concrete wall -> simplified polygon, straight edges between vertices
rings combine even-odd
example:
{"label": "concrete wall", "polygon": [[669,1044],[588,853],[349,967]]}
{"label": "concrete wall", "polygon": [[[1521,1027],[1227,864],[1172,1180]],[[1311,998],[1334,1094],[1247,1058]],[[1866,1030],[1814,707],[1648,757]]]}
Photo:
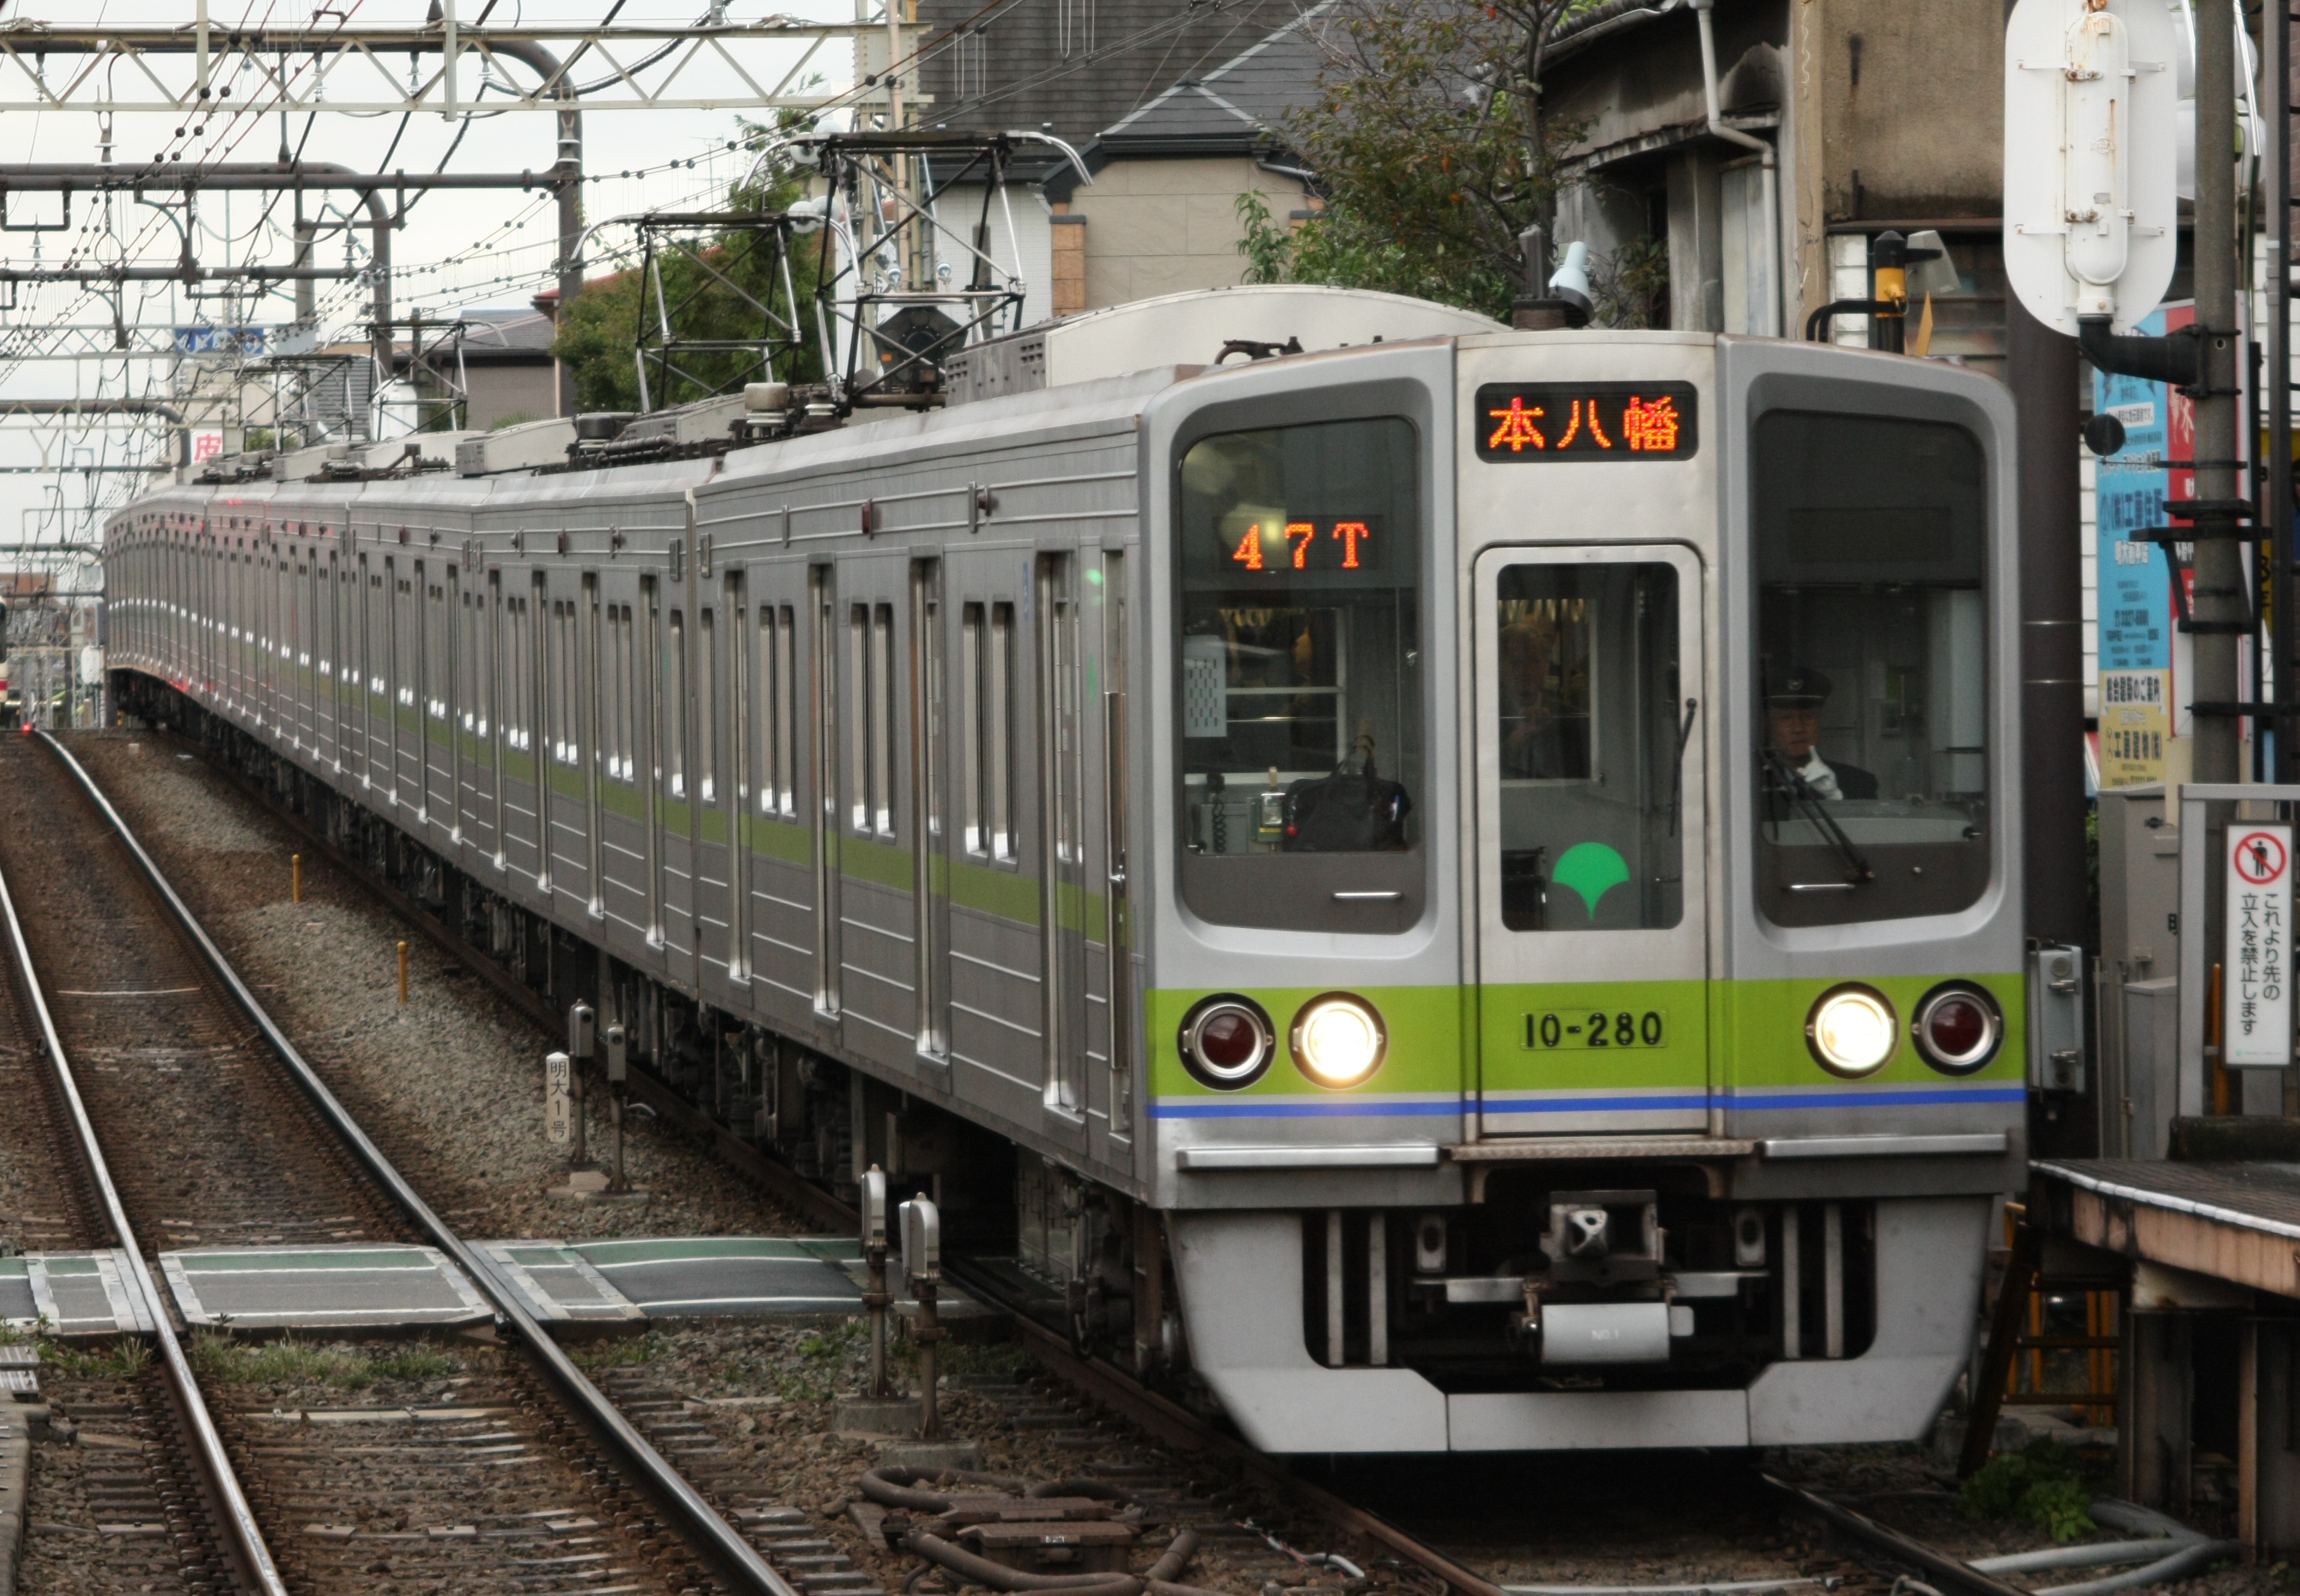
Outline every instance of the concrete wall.
{"label": "concrete wall", "polygon": [[534,363],[509,364],[467,364],[465,372],[468,393],[467,428],[488,430],[507,418],[546,419],[559,414],[555,364],[546,361]]}
{"label": "concrete wall", "polygon": [[1246,261],[1237,248],[1243,233],[1235,208],[1238,196],[1250,190],[1261,193],[1275,221],[1283,225],[1292,211],[1304,207],[1304,191],[1298,182],[1260,170],[1248,156],[1117,159],[1096,173],[1093,186],[1079,186],[1071,196],[1070,213],[1085,217],[1085,308],[1096,308],[1186,290],[1237,285]]}
{"label": "concrete wall", "polygon": [[1799,0],[1822,13],[1818,38],[1823,203],[1831,220],[1934,218],[1999,214],[2003,170],[2004,14],[2003,0],[1930,0],[1918,7],[1894,0]]}
{"label": "concrete wall", "polygon": [[[1019,184],[1008,188],[1003,203],[994,195],[988,205],[989,254],[1002,271],[1017,271],[1024,285],[1023,325],[1043,322],[1060,313],[1056,298],[1050,219],[1045,205],[1034,193]],[[980,184],[954,185],[937,200],[936,213],[948,238],[954,241],[970,238],[974,222],[983,215],[984,190]],[[954,246],[946,258],[956,275],[956,286],[963,287],[973,263]]]}

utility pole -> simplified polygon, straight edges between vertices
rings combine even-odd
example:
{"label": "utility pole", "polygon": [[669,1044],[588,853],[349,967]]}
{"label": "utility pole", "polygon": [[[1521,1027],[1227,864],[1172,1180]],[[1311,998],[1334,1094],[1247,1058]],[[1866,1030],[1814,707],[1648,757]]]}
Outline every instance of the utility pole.
{"label": "utility pole", "polygon": [[[2234,7],[2207,3],[2194,8],[2196,35],[2194,276],[2196,326],[2201,330],[2202,396],[2195,399],[2195,496],[2203,501],[2250,501],[2253,496],[2238,475],[2236,201],[2232,138],[2236,124]],[[2240,699],[2238,666],[2241,635],[2250,631],[2248,583],[2231,516],[2200,517],[2195,550],[2193,702],[2228,706]],[[2236,782],[2240,777],[2238,717],[2226,712],[2194,717],[2194,779],[2200,782]]]}

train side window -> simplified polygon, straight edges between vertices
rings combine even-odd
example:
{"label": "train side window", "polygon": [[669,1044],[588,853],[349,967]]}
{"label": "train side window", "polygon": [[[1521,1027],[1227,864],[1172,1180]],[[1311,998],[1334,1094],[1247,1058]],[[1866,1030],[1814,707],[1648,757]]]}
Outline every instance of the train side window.
{"label": "train side window", "polygon": [[610,606],[611,657],[607,667],[612,704],[609,717],[612,727],[613,747],[609,762],[609,773],[625,783],[636,781],[636,744],[632,606],[628,604]]}
{"label": "train side window", "polygon": [[699,668],[696,680],[698,691],[696,721],[696,777],[700,801],[707,806],[716,802],[716,712],[719,674],[713,609],[705,608],[698,613]]}
{"label": "train side window", "polygon": [[796,696],[798,645],[795,606],[780,606],[778,632],[777,696],[778,767],[781,773],[779,800],[780,815],[794,821],[797,816],[796,759],[798,738]]}
{"label": "train side window", "polygon": [[879,836],[891,840],[896,834],[894,788],[899,768],[896,705],[899,680],[896,668],[894,610],[891,605],[879,604],[873,612],[872,714],[874,781],[872,790],[874,825]]}
{"label": "train side window", "polygon": [[508,599],[507,694],[504,713],[510,730],[512,745],[524,754],[532,750],[532,720],[530,690],[531,662],[529,636],[529,600],[523,594]]}
{"label": "train side window", "polygon": [[778,814],[784,772],[781,757],[781,705],[778,676],[779,659],[776,610],[772,605],[761,605],[757,613],[758,637],[754,657],[757,680],[752,695],[759,721],[756,740],[760,767],[756,800],[760,814]]}
{"label": "train side window", "polygon": [[662,708],[662,740],[668,773],[668,792],[674,798],[686,796],[687,768],[685,727],[687,704],[690,689],[689,673],[685,639],[685,621],[682,610],[673,609],[669,612],[668,639],[670,667],[665,678],[672,683],[672,690]]}
{"label": "train side window", "polygon": [[446,604],[446,589],[441,581],[429,581],[426,588],[424,659],[426,712],[429,719],[446,721],[448,714],[449,670],[452,659],[448,633],[451,618]]}
{"label": "train side window", "polygon": [[1822,925],[1955,912],[1977,901],[1989,880],[1988,466],[1979,441],[1962,426],[1895,417],[1783,410],[1763,415],[1751,430],[1757,656],[1752,673],[1758,908],[1777,924]]}
{"label": "train side window", "polygon": [[849,744],[849,778],[851,796],[851,824],[855,832],[868,833],[871,815],[873,733],[871,725],[871,651],[869,645],[869,606],[856,603],[850,606],[848,634],[848,681],[855,712],[853,735]]}
{"label": "train side window", "polygon": [[960,739],[961,842],[967,854],[987,857],[989,848],[985,789],[985,672],[987,668],[987,610],[981,603],[967,603],[962,606]]}
{"label": "train side window", "polygon": [[744,581],[739,572],[729,572],[726,581],[726,646],[728,652],[724,679],[727,706],[726,724],[729,730],[726,758],[729,806],[733,816],[729,825],[729,841],[739,845],[742,839],[742,815],[755,781],[751,763],[754,734],[749,699],[754,675],[751,664],[753,641],[745,626]]}
{"label": "train side window", "polygon": [[986,682],[987,733],[986,802],[992,857],[1012,864],[1019,860],[1019,840],[1015,828],[1015,611],[1011,601],[991,605]]}
{"label": "train side window", "polygon": [[1496,574],[1496,724],[1489,730],[1499,757],[1500,897],[1504,925],[1513,932],[1661,929],[1677,925],[1684,913],[1679,586],[1676,570],[1662,563],[1529,563],[1508,566]]}

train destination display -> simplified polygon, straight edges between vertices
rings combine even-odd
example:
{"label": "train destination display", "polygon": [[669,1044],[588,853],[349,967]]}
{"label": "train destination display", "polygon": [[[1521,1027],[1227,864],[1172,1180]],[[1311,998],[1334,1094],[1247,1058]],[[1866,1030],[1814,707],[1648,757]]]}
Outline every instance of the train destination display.
{"label": "train destination display", "polygon": [[1681,382],[1597,383],[1486,384],[1478,389],[1475,426],[1478,456],[1484,461],[1509,463],[1568,460],[1684,460],[1695,455],[1697,445],[1697,395],[1693,385]]}

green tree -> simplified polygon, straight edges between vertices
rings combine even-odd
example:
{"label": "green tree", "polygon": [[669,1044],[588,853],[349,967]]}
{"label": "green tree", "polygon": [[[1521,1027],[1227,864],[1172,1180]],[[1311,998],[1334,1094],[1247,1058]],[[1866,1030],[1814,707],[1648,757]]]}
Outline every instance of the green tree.
{"label": "green tree", "polygon": [[[771,233],[729,227],[693,247],[696,259],[677,250],[657,249],[656,261],[676,338],[757,342],[765,320],[745,296],[796,321],[806,336],[796,355],[778,361],[775,379],[797,382],[821,380],[821,357],[812,340],[812,306],[818,274],[814,234],[791,238],[789,273],[799,305],[788,305]],[[642,284],[640,268],[634,266],[588,280],[561,316],[552,354],[573,372],[579,408],[586,411],[640,409],[637,350],[642,326],[654,333],[657,306],[653,284]],[[763,380],[754,347],[750,352],[730,350],[682,353],[675,363],[681,373],[664,380],[650,363],[650,397],[657,409],[690,402],[745,380]],[[774,164],[729,187],[725,210],[747,215],[788,210],[804,196],[804,183],[789,166]],[[773,130],[746,122],[743,141],[748,150],[764,148]]]}
{"label": "green tree", "polygon": [[1412,295],[1504,317],[1523,284],[1519,234],[1551,216],[1559,152],[1576,132],[1545,114],[1539,85],[1550,32],[1581,0],[1364,0],[1325,33],[1329,56],[1315,101],[1288,116],[1282,132],[1315,175],[1326,199],[1322,212],[1287,237],[1255,196],[1239,201],[1249,280],[1320,282]]}

